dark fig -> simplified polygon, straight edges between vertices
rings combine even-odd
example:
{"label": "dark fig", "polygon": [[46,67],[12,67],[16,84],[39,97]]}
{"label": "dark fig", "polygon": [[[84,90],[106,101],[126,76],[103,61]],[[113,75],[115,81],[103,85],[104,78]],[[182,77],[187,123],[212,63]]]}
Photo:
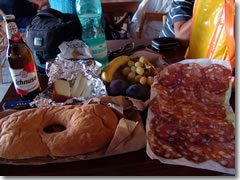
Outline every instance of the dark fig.
{"label": "dark fig", "polygon": [[137,99],[144,101],[148,99],[149,95],[149,90],[150,92],[149,88],[146,87],[142,85],[138,84],[134,84],[130,86],[129,86],[126,91],[126,96],[127,96]]}
{"label": "dark fig", "polygon": [[121,95],[125,95],[125,92],[129,85],[128,82],[127,82],[123,80],[117,79],[118,80],[114,80],[110,83],[109,88],[109,95],[116,96]]}

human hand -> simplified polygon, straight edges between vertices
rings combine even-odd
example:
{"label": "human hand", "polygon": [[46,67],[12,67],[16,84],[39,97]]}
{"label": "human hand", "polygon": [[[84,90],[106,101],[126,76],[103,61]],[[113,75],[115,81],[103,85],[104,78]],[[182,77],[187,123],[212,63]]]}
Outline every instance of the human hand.
{"label": "human hand", "polygon": [[180,42],[183,47],[187,47],[189,43],[191,30],[192,20],[192,18],[187,21],[183,21],[175,22],[174,25],[175,38]]}

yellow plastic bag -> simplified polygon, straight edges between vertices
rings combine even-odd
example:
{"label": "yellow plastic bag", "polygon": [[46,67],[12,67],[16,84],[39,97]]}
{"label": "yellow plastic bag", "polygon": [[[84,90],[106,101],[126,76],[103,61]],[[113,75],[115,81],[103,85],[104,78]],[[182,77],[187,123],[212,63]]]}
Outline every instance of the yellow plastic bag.
{"label": "yellow plastic bag", "polygon": [[204,58],[224,60],[229,60],[233,69],[235,66],[235,0],[196,0],[194,5],[193,14],[193,18],[189,46],[185,55],[185,58],[191,59]]}

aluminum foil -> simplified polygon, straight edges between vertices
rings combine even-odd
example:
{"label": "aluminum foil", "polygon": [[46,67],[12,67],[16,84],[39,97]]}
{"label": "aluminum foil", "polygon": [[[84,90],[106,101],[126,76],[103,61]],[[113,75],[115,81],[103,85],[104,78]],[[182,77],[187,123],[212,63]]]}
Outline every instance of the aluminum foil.
{"label": "aluminum foil", "polygon": [[[38,95],[30,104],[34,107],[55,106],[59,105],[76,104],[80,104],[84,101],[93,97],[100,96],[107,96],[106,86],[105,86],[103,82],[100,78],[102,64],[92,59],[86,60],[85,58],[84,60],[78,59],[63,59],[58,56],[52,61],[47,62],[46,67],[46,73],[49,78],[48,83],[48,88]],[[79,73],[80,73],[87,78],[87,80],[91,81],[92,85],[92,89],[89,95],[85,97],[74,97],[65,101],[66,102],[55,102],[52,97],[53,97],[52,90],[53,92],[53,83],[55,79],[64,79],[70,81],[70,87],[71,89],[73,85]]]}

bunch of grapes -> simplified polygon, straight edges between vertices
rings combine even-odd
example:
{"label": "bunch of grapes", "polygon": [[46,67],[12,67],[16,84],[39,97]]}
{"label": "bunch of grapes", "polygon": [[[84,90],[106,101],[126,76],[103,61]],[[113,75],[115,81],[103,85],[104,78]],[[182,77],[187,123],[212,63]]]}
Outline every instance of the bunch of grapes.
{"label": "bunch of grapes", "polygon": [[125,66],[122,70],[122,74],[127,77],[128,81],[132,83],[139,83],[143,85],[151,85],[154,81],[155,70],[151,64],[146,58],[142,56],[142,58],[141,56],[137,62],[131,60],[129,61],[128,62],[127,66]]}

